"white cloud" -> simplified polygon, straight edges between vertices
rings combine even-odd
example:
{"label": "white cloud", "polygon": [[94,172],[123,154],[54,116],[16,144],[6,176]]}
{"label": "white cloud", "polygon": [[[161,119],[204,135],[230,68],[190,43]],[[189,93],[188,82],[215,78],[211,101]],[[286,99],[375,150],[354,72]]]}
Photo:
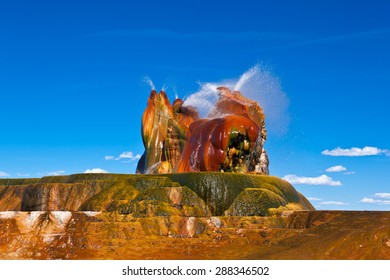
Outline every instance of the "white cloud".
{"label": "white cloud", "polygon": [[354,147],[349,149],[343,149],[339,147],[336,148],[332,150],[326,150],[322,151],[323,156],[324,155],[333,156],[347,156],[351,157],[362,156],[366,156],[379,155],[384,154],[388,156],[390,155],[390,151],[385,149],[380,149],[376,147],[373,147],[367,146],[363,148],[358,148]]}
{"label": "white cloud", "polygon": [[30,175],[31,174],[21,173],[20,173],[15,174],[19,177],[29,177]]}
{"label": "white cloud", "polygon": [[318,177],[300,177],[296,175],[292,174],[284,175],[283,179],[291,183],[292,184],[298,184],[317,185],[321,185],[338,186],[342,185],[340,181],[335,181],[330,177],[326,175],[322,175]]}
{"label": "white cloud", "polygon": [[109,172],[100,168],[95,168],[91,169],[87,169],[84,173],[109,173]]}
{"label": "white cloud", "polygon": [[103,157],[106,159],[104,160],[122,160],[126,159],[132,161],[136,160],[141,158],[141,155],[139,154],[134,155],[133,152],[129,151],[127,151],[122,153],[117,157],[111,156],[111,155]]}
{"label": "white cloud", "polygon": [[364,197],[365,198],[361,199],[361,202],[366,203],[376,203],[376,200],[372,198]]}
{"label": "white cloud", "polygon": [[380,192],[382,193],[376,193],[370,197],[363,197],[365,198],[361,199],[361,202],[365,203],[383,205],[389,205],[390,203],[390,193],[384,193]]}
{"label": "white cloud", "polygon": [[311,201],[321,201],[322,199],[314,197],[308,197],[307,199]]}
{"label": "white cloud", "polygon": [[390,204],[390,200],[377,199],[365,197],[362,200],[361,198],[361,202],[365,203],[374,204],[382,205],[386,205]]}
{"label": "white cloud", "polygon": [[333,166],[326,169],[325,171],[328,172],[340,172],[348,170],[343,166],[341,165],[336,165],[338,166]]}
{"label": "white cloud", "polygon": [[1,171],[0,172],[0,177],[7,177],[11,175],[5,172]]}
{"label": "white cloud", "polygon": [[375,197],[384,198],[390,198],[390,193],[375,193],[374,195]]}
{"label": "white cloud", "polygon": [[348,203],[337,201],[323,201],[318,203],[321,205],[347,205]]}
{"label": "white cloud", "polygon": [[124,153],[120,154],[119,159],[123,159],[136,160],[141,158],[141,155],[138,154],[134,156],[133,153],[134,152],[122,152]]}
{"label": "white cloud", "polygon": [[60,170],[59,171],[47,172],[42,173],[38,173],[38,175],[43,176],[59,176],[64,175],[66,171]]}
{"label": "white cloud", "polygon": [[348,171],[350,172],[345,172],[344,175],[352,175],[356,173],[353,171]]}

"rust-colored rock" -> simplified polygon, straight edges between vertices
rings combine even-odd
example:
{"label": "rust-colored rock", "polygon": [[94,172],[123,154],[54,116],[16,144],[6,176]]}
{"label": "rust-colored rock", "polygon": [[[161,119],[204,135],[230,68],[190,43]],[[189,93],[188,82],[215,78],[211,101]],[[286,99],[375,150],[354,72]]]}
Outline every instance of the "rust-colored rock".
{"label": "rust-colored rock", "polygon": [[219,99],[207,118],[201,120],[195,107],[185,106],[182,100],[176,99],[172,106],[164,92],[152,91],[142,119],[142,134],[145,151],[138,164],[137,173],[149,173],[156,174],[176,172],[218,171],[229,172],[254,172],[264,174],[269,174],[268,168],[269,160],[264,148],[267,132],[265,128],[265,117],[263,111],[257,102],[247,98],[237,91],[231,91],[225,87],[219,87]]}
{"label": "rust-colored rock", "polygon": [[251,120],[242,116],[232,115],[228,115],[221,118],[216,118],[208,120],[204,119],[198,121],[191,124],[189,133],[190,135],[185,147],[176,172],[212,171],[239,171],[238,168],[245,168],[246,156],[250,155],[250,147],[255,144],[259,131],[259,127]]}
{"label": "rust-colored rock", "polygon": [[178,99],[171,105],[164,91],[158,93],[153,89],[149,97],[147,107],[144,112],[142,119],[142,123],[141,132],[145,151],[138,163],[137,169],[137,173],[150,173],[152,174],[171,173],[176,167],[187,138],[186,134],[189,124],[195,120],[199,119],[199,114],[194,108],[183,106],[183,101]]}
{"label": "rust-colored rock", "polygon": [[[295,210],[315,210],[312,206],[301,199],[300,194],[287,182],[272,176],[258,176],[247,174],[194,172],[158,175],[92,174],[75,174],[68,176],[56,176],[37,179],[0,179],[0,259],[144,259],[240,258],[240,254],[226,255],[226,251],[240,252],[242,241],[236,237],[253,236],[253,245],[263,241],[263,237],[257,233],[260,228],[273,224],[278,225],[284,222],[279,212]],[[249,191],[262,193],[263,202],[259,211],[252,205],[258,201],[239,194]],[[259,217],[244,217],[258,214],[268,216],[264,221]],[[299,226],[310,220],[305,216],[299,221]],[[254,231],[240,229],[244,225],[250,225]],[[280,201],[279,205],[273,202]]]}
{"label": "rust-colored rock", "polygon": [[218,88],[220,97],[207,118],[192,123],[190,127],[189,136],[176,172],[213,171],[247,172],[256,171],[260,173],[268,174],[268,163],[266,170],[256,169],[260,164],[262,156],[264,143],[266,138],[265,125],[265,118],[262,110],[257,102],[247,99],[239,91],[231,91],[225,87]]}
{"label": "rust-colored rock", "polygon": [[104,212],[47,212],[43,211],[29,212],[0,211],[0,259],[106,259],[132,259],[136,260],[159,259],[164,260],[235,259],[276,259],[289,260],[293,259],[314,260],[322,259],[339,260],[357,260],[362,259],[369,260],[390,259],[389,237],[390,225],[390,212],[348,211],[300,211],[291,213],[284,217],[189,217],[167,216],[135,218],[131,216]]}

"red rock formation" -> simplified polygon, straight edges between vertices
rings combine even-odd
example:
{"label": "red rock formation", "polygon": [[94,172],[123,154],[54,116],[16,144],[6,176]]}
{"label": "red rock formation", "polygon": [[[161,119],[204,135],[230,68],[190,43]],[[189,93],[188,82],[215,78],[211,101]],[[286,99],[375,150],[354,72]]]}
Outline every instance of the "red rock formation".
{"label": "red rock formation", "polygon": [[263,111],[257,102],[249,99],[244,96],[238,91],[231,91],[225,87],[219,87],[219,99],[209,114],[207,118],[214,118],[226,115],[238,115],[243,116],[250,119],[254,122],[260,127],[264,121],[265,117]]}
{"label": "red rock formation", "polygon": [[0,213],[0,259],[22,259],[71,260],[92,259],[149,260],[154,259],[169,260],[236,260],[240,259],[289,260],[299,259],[304,260],[390,260],[390,211],[307,211],[285,212],[280,217],[262,217],[258,216],[242,217],[233,216],[225,217],[192,217],[166,216],[135,218],[129,215],[118,215],[108,212],[19,212],[8,211]]}
{"label": "red rock formation", "polygon": [[251,120],[242,116],[236,115],[228,115],[222,118],[206,119],[200,120],[191,124],[190,129],[190,135],[178,166],[177,172],[208,171],[218,171],[222,170],[227,171],[234,167],[244,165],[245,155],[249,155],[250,150],[250,146],[254,145],[259,132],[259,127]]}
{"label": "red rock formation", "polygon": [[[245,97],[239,91],[231,91],[225,87],[218,88],[220,97],[208,117],[208,119],[203,119],[191,124],[187,143],[185,147],[176,172],[211,171],[221,171],[242,172],[255,171],[260,164],[264,144],[266,135],[264,114],[258,103]],[[265,170],[259,170],[260,173],[268,174],[268,162]]]}
{"label": "red rock formation", "polygon": [[268,158],[263,147],[266,139],[265,118],[263,111],[258,103],[245,97],[239,91],[231,91],[225,87],[219,87],[219,99],[210,113],[207,119],[200,119],[196,108],[183,106],[183,101],[179,99],[174,100],[172,107],[164,91],[158,94],[153,90],[149,98],[148,104],[142,119],[142,135],[145,148],[145,152],[138,164],[137,173],[160,173],[181,172],[206,171],[253,172],[268,174]]}
{"label": "red rock formation", "polygon": [[141,130],[145,151],[138,164],[137,169],[137,173],[171,173],[176,167],[186,141],[186,132],[190,123],[200,118],[195,108],[183,106],[183,101],[179,99],[175,100],[172,107],[166,95],[162,90],[159,94],[154,89],[149,96],[147,107],[144,112],[142,119],[142,125]]}

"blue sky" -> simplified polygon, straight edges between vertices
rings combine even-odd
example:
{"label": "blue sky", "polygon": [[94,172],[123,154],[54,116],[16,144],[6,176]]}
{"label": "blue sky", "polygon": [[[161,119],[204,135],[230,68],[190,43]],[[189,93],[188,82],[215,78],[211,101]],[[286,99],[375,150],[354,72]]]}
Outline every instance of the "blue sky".
{"label": "blue sky", "polygon": [[145,78],[150,77],[157,89],[165,88],[172,101],[176,94],[183,99],[200,90],[200,83],[236,80],[249,69],[257,65],[262,72],[270,76],[277,94],[269,96],[269,133],[266,147],[269,154],[271,174],[288,179],[320,209],[390,210],[390,135],[389,131],[390,55],[390,2],[384,1],[293,1],[252,1],[144,1],[137,3],[130,1],[5,1],[0,2],[0,178],[39,177],[47,175],[80,173],[97,168],[116,173],[134,173],[138,155],[143,152],[140,130],[140,121],[150,90]]}

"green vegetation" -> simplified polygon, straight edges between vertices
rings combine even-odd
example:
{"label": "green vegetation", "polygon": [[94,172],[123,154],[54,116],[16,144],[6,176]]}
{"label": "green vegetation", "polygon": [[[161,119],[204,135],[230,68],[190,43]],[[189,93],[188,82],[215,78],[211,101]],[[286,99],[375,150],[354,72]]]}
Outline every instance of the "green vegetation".
{"label": "green vegetation", "polygon": [[39,182],[41,180],[38,178],[29,178],[27,179],[23,178],[21,179],[0,179],[0,186],[14,186],[19,185],[17,186],[25,185],[34,184]]}
{"label": "green vegetation", "polygon": [[[182,216],[207,216],[210,212],[204,201],[201,200],[198,195],[186,187],[182,187],[177,182],[173,182],[168,178],[163,176],[133,175],[125,179],[121,178],[109,187],[88,199],[80,208],[80,210],[97,211],[116,211],[122,214],[131,214],[135,217],[164,216],[171,216],[175,215]],[[172,194],[172,188],[177,192]]]}
{"label": "green vegetation", "polygon": [[271,208],[277,208],[280,206],[284,206],[288,204],[286,200],[279,195],[271,191],[266,189],[252,188],[247,188],[240,193],[231,206],[226,212],[227,215],[234,216],[268,216],[268,210]]}
{"label": "green vegetation", "polygon": [[[44,196],[48,193],[45,189],[60,183],[61,196],[58,200],[80,199],[76,210],[103,211],[116,212],[124,214],[131,214],[135,217],[162,216],[178,215],[182,216],[237,215],[241,216],[256,215],[265,216],[287,210],[314,210],[310,203],[287,182],[277,177],[271,176],[234,173],[204,172],[197,173],[181,173],[150,175],[118,174],[75,174],[67,176],[58,176],[44,177],[40,179],[0,179],[0,191],[12,196],[9,192],[15,186],[23,187],[17,193],[19,200],[29,198],[39,197],[43,204]],[[65,189],[77,185],[78,190],[74,193],[84,193],[82,197],[78,197],[73,194],[68,197]],[[90,190],[89,192],[82,191],[83,188]],[[18,205],[17,198],[14,204]]]}
{"label": "green vegetation", "polygon": [[[233,173],[209,172],[202,172],[198,173],[184,173],[164,174],[168,177],[184,186],[188,187],[199,195],[207,204],[214,215],[224,215],[224,213],[230,207],[241,192],[245,189],[258,189],[267,190],[276,195],[283,201],[287,203],[293,202],[298,203],[302,200],[301,199],[299,194],[290,183],[274,176]],[[306,205],[301,209],[303,210],[307,209]],[[308,204],[312,207],[310,203]]]}

